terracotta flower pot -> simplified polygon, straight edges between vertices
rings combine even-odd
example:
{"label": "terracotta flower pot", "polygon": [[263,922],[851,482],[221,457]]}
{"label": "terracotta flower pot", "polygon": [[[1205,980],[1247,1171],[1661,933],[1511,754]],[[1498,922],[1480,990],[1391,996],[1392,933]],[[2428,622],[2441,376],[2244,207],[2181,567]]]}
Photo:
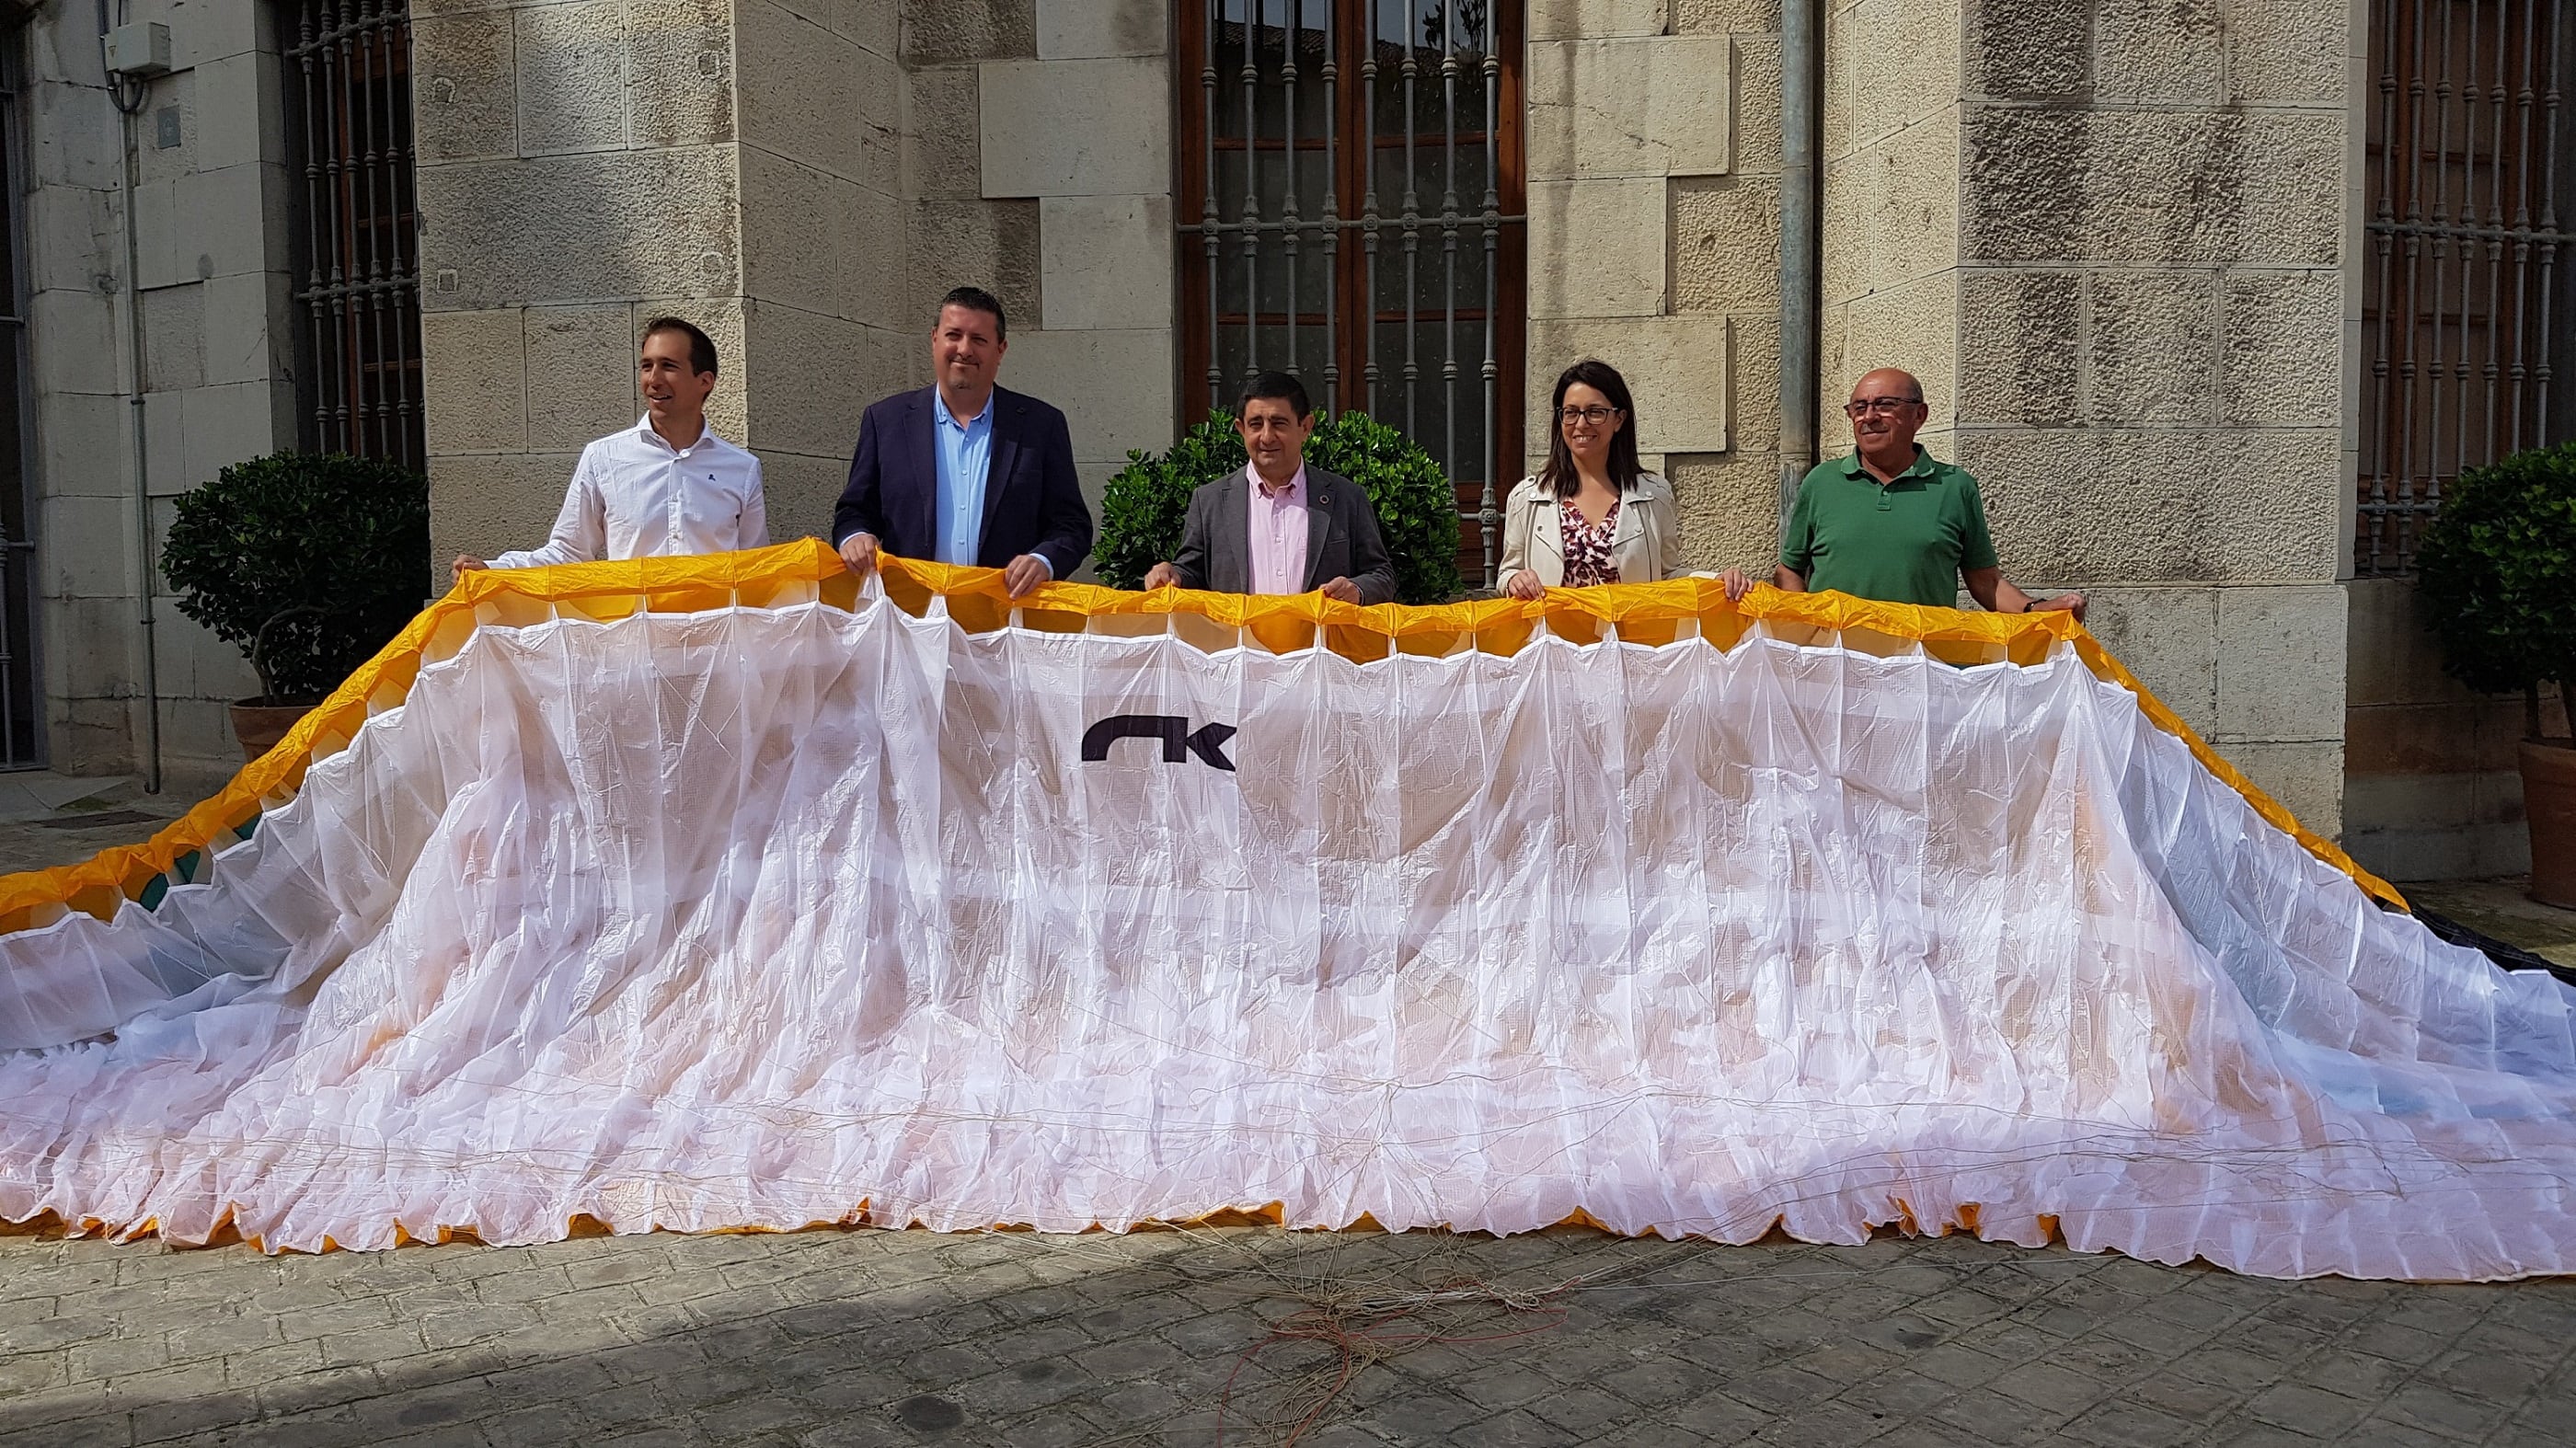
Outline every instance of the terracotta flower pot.
{"label": "terracotta flower pot", "polygon": [[2531,853],[2530,898],[2544,904],[2576,909],[2576,746],[2524,740],[2519,747],[2519,763]]}
{"label": "terracotta flower pot", "polygon": [[243,750],[245,761],[255,761],[275,746],[313,706],[305,703],[272,703],[264,696],[235,702],[229,706],[232,727]]}

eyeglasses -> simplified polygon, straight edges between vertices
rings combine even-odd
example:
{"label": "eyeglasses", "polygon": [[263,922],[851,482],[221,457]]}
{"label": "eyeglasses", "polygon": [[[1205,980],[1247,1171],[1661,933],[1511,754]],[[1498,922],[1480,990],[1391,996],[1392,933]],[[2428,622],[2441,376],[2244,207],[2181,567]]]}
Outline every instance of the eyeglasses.
{"label": "eyeglasses", "polygon": [[1879,397],[1865,400],[1856,399],[1846,404],[1844,411],[1849,415],[1856,418],[1874,413],[1895,414],[1908,407],[1923,405],[1920,398]]}
{"label": "eyeglasses", "polygon": [[1568,426],[1583,422],[1600,425],[1619,415],[1620,410],[1613,407],[1596,405],[1587,407],[1565,407],[1560,414],[1561,422]]}

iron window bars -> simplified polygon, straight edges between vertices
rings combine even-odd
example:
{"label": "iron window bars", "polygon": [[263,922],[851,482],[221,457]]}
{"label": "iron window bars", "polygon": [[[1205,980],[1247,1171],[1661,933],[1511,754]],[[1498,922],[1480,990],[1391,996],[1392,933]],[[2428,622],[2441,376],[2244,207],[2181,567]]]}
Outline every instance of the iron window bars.
{"label": "iron window bars", "polygon": [[39,768],[46,760],[42,732],[45,701],[37,668],[37,559],[33,531],[32,397],[25,306],[30,291],[25,264],[24,210],[27,139],[21,112],[23,62],[17,25],[0,21],[0,40],[12,42],[0,59],[0,283],[8,300],[0,325],[0,770]]}
{"label": "iron window bars", "polygon": [[300,224],[304,283],[294,296],[303,310],[309,355],[304,370],[308,446],[420,467],[424,459],[408,0],[301,0],[287,57],[301,90],[289,97],[303,162]]}
{"label": "iron window bars", "polygon": [[1461,571],[1491,585],[1499,551],[1499,481],[1520,451],[1519,393],[1524,321],[1519,6],[1482,0],[1203,0],[1180,8],[1178,108],[1184,413],[1228,407],[1236,384],[1270,367],[1298,374],[1328,413],[1357,408],[1400,429],[1431,453],[1456,486],[1462,511]]}
{"label": "iron window bars", "polygon": [[2422,527],[2439,508],[2443,489],[2463,471],[2551,439],[2554,272],[2564,234],[2555,208],[2562,32],[2559,0],[2374,0],[2370,42],[2377,81],[2369,132],[2360,472],[2354,566],[2357,575],[2396,575],[2410,570]]}

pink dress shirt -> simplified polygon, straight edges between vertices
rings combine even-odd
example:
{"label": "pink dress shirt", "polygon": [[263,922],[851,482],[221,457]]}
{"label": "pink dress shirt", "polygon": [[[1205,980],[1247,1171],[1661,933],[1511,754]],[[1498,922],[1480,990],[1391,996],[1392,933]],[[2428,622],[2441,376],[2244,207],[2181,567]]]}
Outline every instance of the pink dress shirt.
{"label": "pink dress shirt", "polygon": [[1287,486],[1274,491],[1265,486],[1257,471],[1245,468],[1251,493],[1247,511],[1252,594],[1296,594],[1306,591],[1308,532],[1305,473],[1302,464]]}

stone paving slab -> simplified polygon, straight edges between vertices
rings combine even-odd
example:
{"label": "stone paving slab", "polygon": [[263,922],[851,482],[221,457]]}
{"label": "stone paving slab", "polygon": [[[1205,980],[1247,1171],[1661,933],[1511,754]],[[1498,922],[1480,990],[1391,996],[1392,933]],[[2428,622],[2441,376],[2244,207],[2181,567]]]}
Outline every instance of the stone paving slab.
{"label": "stone paving slab", "polygon": [[42,772],[0,776],[0,875],[81,862],[107,848],[141,843],[203,797],[178,781],[158,795],[146,795],[135,780],[74,778]]}
{"label": "stone paving slab", "polygon": [[518,1249],[459,1244],[306,1258],[30,1237],[0,1238],[0,1444],[525,1445],[1280,1444],[1299,1423],[1313,1448],[1393,1444],[1854,1444],[2315,1445],[2567,1444],[2576,1433],[2576,1280],[2434,1286],[2324,1280],[2293,1284],[2103,1256],[1888,1235],[1861,1247],[1638,1242],[1570,1228],[1526,1237],[1292,1233],[1247,1227],[1070,1236],[872,1231],[580,1239]]}
{"label": "stone paving slab", "polygon": [[128,784],[128,780],[120,776],[71,776],[47,770],[0,771],[0,822],[11,823],[44,819],[68,807],[72,807]]}
{"label": "stone paving slab", "polygon": [[2558,964],[2576,967],[2576,911],[2545,905],[2529,899],[2527,875],[2486,880],[2403,883],[2400,888],[2410,900],[2489,935],[2531,951]]}

